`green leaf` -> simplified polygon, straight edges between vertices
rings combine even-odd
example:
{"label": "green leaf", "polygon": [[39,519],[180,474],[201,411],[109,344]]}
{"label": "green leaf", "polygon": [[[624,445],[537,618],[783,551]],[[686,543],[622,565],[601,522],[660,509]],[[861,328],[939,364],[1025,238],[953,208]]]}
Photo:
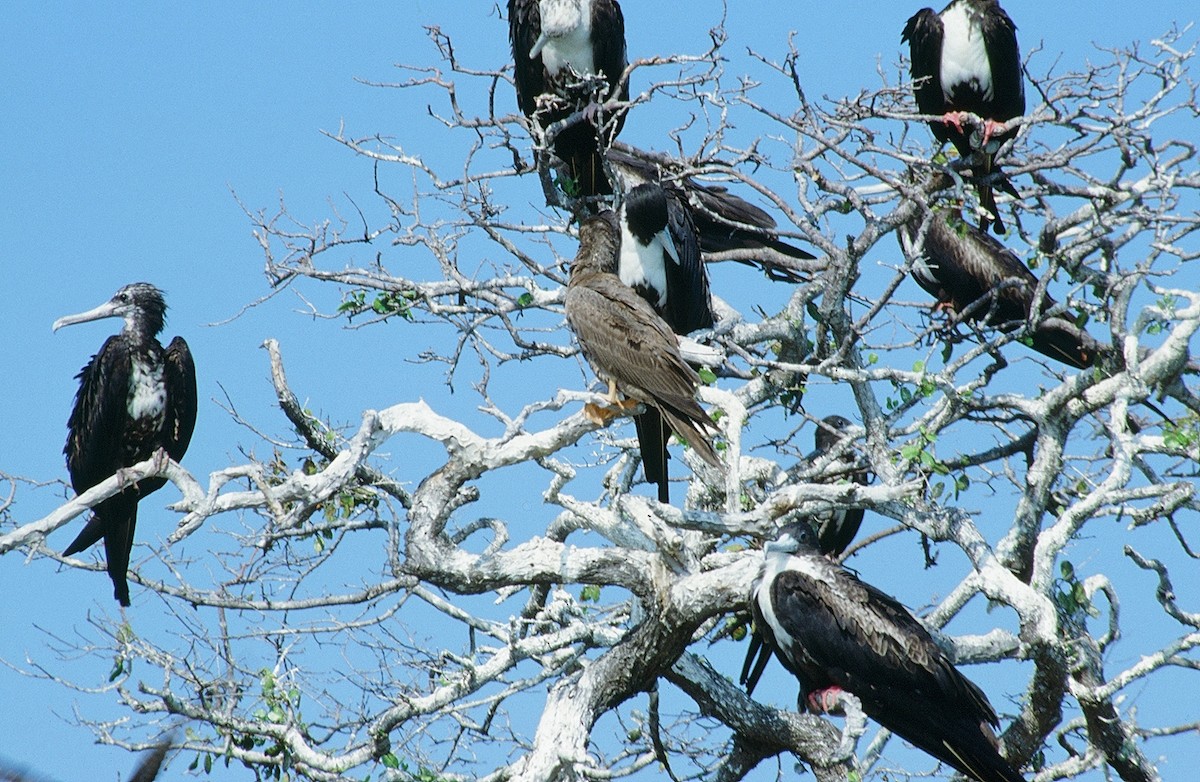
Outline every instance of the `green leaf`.
{"label": "green leaf", "polygon": [[710,368],[701,366],[698,372],[698,374],[702,382],[706,385],[711,385],[716,382],[717,378],[715,374]]}
{"label": "green leaf", "polygon": [[1074,569],[1071,562],[1065,560],[1060,563],[1060,572],[1063,579],[1067,581],[1073,581],[1075,577]]}
{"label": "green leaf", "polygon": [[533,296],[530,292],[526,291],[519,296],[517,300],[517,306],[523,308],[530,306],[533,302]]}
{"label": "green leaf", "polygon": [[389,752],[380,757],[380,762],[387,768],[394,770],[399,769],[400,765],[400,762],[397,756],[393,752]]}
{"label": "green leaf", "polygon": [[581,590],[580,597],[581,601],[588,602],[599,602],[601,594],[601,588],[597,585],[585,585]]}

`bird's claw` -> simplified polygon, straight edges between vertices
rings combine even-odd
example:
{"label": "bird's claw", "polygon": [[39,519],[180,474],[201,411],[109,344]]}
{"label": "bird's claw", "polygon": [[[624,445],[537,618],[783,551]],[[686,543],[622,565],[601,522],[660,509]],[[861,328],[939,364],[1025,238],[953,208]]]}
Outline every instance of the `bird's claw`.
{"label": "bird's claw", "polygon": [[841,702],[842,688],[834,686],[812,691],[807,696],[806,701],[810,714],[838,714],[842,712]]}

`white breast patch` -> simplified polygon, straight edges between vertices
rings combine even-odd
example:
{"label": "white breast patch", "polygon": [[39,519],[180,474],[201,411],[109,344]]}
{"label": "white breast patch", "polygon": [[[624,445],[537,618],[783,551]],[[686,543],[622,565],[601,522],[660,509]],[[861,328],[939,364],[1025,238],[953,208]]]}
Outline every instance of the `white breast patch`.
{"label": "white breast patch", "polygon": [[973,24],[965,4],[956,3],[941,16],[944,32],[940,68],[940,79],[944,96],[949,101],[959,85],[972,84],[989,101],[993,95],[991,71],[982,31],[977,25]]}
{"label": "white breast patch", "polygon": [[165,411],[166,393],[162,362],[149,362],[139,357],[132,361],[127,409],[130,416],[135,420],[146,418],[162,419]]}

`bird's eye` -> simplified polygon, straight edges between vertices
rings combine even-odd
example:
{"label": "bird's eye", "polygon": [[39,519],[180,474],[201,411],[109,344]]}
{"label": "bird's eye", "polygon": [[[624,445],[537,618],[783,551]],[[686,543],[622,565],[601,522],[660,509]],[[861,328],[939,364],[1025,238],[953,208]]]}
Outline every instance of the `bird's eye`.
{"label": "bird's eye", "polygon": [[126,293],[119,293],[116,298],[120,302],[125,303],[129,301],[129,295]]}

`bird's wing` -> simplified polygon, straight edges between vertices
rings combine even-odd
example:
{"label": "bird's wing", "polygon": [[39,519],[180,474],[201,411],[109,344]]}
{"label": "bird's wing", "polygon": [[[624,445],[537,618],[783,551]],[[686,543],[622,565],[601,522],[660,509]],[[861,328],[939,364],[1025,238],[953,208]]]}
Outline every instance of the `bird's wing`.
{"label": "bird's wing", "polygon": [[165,353],[164,377],[167,393],[168,415],[164,425],[165,447],[172,459],[179,461],[184,455],[192,437],[197,415],[197,394],[195,365],[188,345],[182,337],[177,336],[172,339]]}
{"label": "bird's wing", "polygon": [[[596,42],[594,50],[594,63],[599,72],[603,72],[610,86],[610,90],[618,84],[628,63],[623,15],[620,7],[616,0],[596,0],[592,5],[592,24],[593,38]],[[623,101],[629,100],[629,89],[627,81],[615,97]]]}
{"label": "bird's wing", "polygon": [[592,275],[582,284],[573,285],[567,292],[568,317],[585,355],[602,373],[622,386],[638,388],[655,397],[692,396],[700,378],[679,356],[675,334],[646,302],[613,274]]}
{"label": "bird's wing", "polygon": [[1025,95],[1020,55],[1016,34],[1016,26],[1008,15],[998,3],[990,3],[984,12],[982,20],[982,30],[992,75],[993,97],[993,115],[991,119],[1002,122],[1023,114],[1025,110]]}
{"label": "bird's wing", "polygon": [[541,57],[530,58],[530,53],[540,34],[540,10],[537,0],[508,0],[509,36],[514,62],[514,80],[519,107],[526,116],[532,116],[537,108],[537,97],[546,91],[546,81],[544,68]]}
{"label": "bird's wing", "polygon": [[[943,26],[941,18],[930,8],[923,8],[910,18],[903,29],[901,41],[910,43],[910,72],[914,85],[914,94],[920,113],[932,115],[945,113],[946,102],[940,79],[941,57],[943,38]],[[940,140],[946,140],[939,135]]]}
{"label": "bird's wing", "polygon": [[690,208],[673,193],[669,193],[667,201],[668,209],[668,232],[675,246],[679,263],[669,260],[665,263],[668,293],[664,317],[677,333],[688,334],[699,329],[711,328],[715,320],[712,308],[707,271],[701,256],[700,243]]}
{"label": "bird's wing", "polygon": [[111,336],[76,377],[80,382],[73,410],[68,421],[68,438],[64,450],[73,487],[77,493],[81,493],[116,473],[122,466],[122,442],[126,423],[131,365],[128,356],[118,349],[119,336]]}
{"label": "bird's wing", "polygon": [[793,570],[780,572],[770,589],[776,616],[783,630],[793,637],[803,659],[793,660],[796,669],[819,669],[833,683],[859,696],[867,713],[889,728],[887,716],[894,699],[914,700],[931,709],[968,707],[976,720],[996,724],[998,719],[983,693],[957,671],[918,621],[896,600],[839,569],[835,582],[818,581]]}

